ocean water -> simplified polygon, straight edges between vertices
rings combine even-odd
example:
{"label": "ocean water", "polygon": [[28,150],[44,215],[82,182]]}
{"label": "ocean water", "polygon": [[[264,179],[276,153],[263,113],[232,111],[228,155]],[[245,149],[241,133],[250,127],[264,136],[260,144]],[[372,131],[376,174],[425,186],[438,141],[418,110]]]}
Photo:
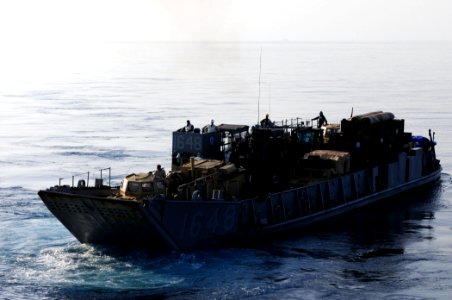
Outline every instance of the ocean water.
{"label": "ocean water", "polygon": [[[101,44],[43,45],[2,45],[0,52],[0,273],[0,299],[136,299],[159,298],[184,299],[319,299],[447,299],[452,292],[452,145],[452,114],[452,43],[105,43]],[[418,191],[346,215],[293,235],[252,244],[166,253],[153,253],[148,250],[82,245],[49,213],[36,194],[39,189],[62,183],[71,184],[72,176],[83,177],[89,170],[91,182],[103,168],[112,167],[112,183],[119,183],[124,175],[134,172],[153,170],[158,163],[170,169],[171,131],[181,127],[188,118],[197,126],[202,127],[214,119],[216,123],[254,124],[268,112],[272,121],[294,117],[313,118],[322,110],[331,124],[351,115],[352,108],[355,114],[378,110],[390,111],[405,121],[406,130],[418,135],[427,135],[430,127],[435,134],[437,154],[443,166],[442,181],[427,191]]]}

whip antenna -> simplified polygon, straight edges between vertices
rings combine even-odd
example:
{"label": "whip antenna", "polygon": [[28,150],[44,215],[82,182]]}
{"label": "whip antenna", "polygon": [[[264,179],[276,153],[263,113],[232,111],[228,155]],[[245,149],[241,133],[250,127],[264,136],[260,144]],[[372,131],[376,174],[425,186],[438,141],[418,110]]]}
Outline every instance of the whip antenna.
{"label": "whip antenna", "polygon": [[271,113],[271,84],[269,84],[269,99],[268,108],[268,112],[271,116],[272,111]]}
{"label": "whip antenna", "polygon": [[260,52],[259,69],[259,81],[258,100],[258,109],[257,124],[259,124],[260,114],[260,94],[261,78],[261,64],[262,52],[262,48],[261,46]]}

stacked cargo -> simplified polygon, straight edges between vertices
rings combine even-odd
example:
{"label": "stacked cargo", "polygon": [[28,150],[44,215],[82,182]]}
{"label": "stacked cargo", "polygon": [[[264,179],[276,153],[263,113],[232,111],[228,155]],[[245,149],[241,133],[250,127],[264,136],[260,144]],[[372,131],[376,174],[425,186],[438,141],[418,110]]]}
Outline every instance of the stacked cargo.
{"label": "stacked cargo", "polygon": [[209,199],[222,200],[226,197],[230,199],[238,198],[242,192],[242,190],[246,180],[243,168],[239,168],[231,163],[223,163],[225,161],[209,159],[197,159],[191,158],[189,163],[182,165],[180,172],[183,178],[192,178],[189,182],[182,184],[178,187],[178,191],[181,196],[194,200],[204,200]]}
{"label": "stacked cargo", "polygon": [[347,119],[343,119],[341,123],[341,129],[343,141],[345,149],[352,154],[352,168],[360,167],[386,161],[397,160],[396,154],[403,150],[409,143],[411,139],[411,133],[404,133],[404,120],[395,119],[394,115],[389,112],[376,111],[371,113],[360,115]]}
{"label": "stacked cargo", "polygon": [[190,162],[185,164],[181,166],[181,172],[183,173],[187,173],[191,172],[193,178],[197,178],[211,174],[217,172],[218,168],[222,167],[224,163],[224,162],[220,160],[208,159],[192,159]]}
{"label": "stacked cargo", "polygon": [[348,152],[331,150],[316,150],[305,154],[303,162],[303,180],[306,182],[312,182],[322,178],[322,180],[336,176],[342,175],[350,172],[350,155]]}

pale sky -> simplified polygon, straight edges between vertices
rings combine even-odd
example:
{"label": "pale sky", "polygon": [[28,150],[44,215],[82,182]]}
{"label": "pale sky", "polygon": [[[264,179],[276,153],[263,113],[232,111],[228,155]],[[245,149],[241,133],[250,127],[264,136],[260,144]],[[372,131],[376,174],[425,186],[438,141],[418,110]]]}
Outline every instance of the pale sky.
{"label": "pale sky", "polygon": [[257,0],[72,0],[1,0],[0,5],[0,42],[123,41],[372,41],[452,41],[452,0],[277,0],[271,1]]}

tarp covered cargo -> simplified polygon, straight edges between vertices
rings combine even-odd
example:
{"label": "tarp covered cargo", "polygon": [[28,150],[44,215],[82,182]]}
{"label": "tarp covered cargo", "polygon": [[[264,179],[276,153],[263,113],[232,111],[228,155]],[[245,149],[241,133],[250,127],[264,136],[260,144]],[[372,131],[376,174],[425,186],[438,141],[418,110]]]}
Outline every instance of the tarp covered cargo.
{"label": "tarp covered cargo", "polygon": [[393,113],[389,112],[376,111],[376,112],[369,113],[352,117],[352,121],[355,122],[365,122],[369,124],[375,124],[380,122],[389,121],[393,120],[395,117]]}
{"label": "tarp covered cargo", "polygon": [[[195,159],[193,163],[193,170],[195,177],[198,177],[210,174],[216,172],[220,167],[224,165],[223,161],[219,160],[207,159]],[[192,168],[191,163],[186,163],[181,167],[181,171],[186,172],[191,172]]]}
{"label": "tarp covered cargo", "polygon": [[319,159],[323,161],[327,161],[331,162],[330,166],[332,166],[333,173],[338,174],[342,174],[346,173],[350,171],[350,156],[349,152],[332,150],[315,150],[305,154],[304,159],[310,160],[311,159]]}

